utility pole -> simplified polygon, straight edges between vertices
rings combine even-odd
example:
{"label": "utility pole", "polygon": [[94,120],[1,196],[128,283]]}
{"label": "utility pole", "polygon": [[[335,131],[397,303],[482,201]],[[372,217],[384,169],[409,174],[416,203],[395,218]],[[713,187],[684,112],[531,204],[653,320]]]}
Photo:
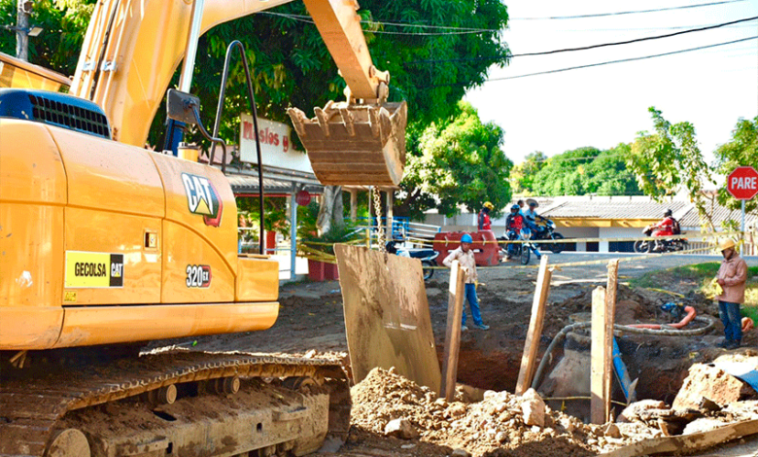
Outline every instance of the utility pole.
{"label": "utility pole", "polygon": [[17,0],[17,23],[15,28],[17,36],[16,57],[24,61],[28,61],[29,21],[30,15],[32,8],[32,2],[28,0]]}

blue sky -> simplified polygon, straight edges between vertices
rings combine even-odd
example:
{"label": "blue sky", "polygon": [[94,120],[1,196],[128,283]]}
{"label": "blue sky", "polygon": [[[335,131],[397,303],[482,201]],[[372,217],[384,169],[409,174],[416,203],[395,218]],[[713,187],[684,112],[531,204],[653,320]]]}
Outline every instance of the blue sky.
{"label": "blue sky", "polygon": [[[467,94],[466,99],[476,107],[483,121],[496,123],[505,130],[504,150],[508,158],[519,164],[529,152],[541,151],[550,156],[582,146],[593,146],[603,149],[634,140],[638,131],[654,129],[647,107],[656,106],[670,122],[690,121],[694,124],[701,147],[709,163],[717,146],[730,140],[731,131],[739,118],[752,118],[758,115],[758,39],[745,42],[671,56],[510,80],[488,82]],[[623,0],[605,1],[583,0],[506,0],[511,20],[502,37],[514,54],[583,46],[677,32],[673,27],[696,28],[758,15],[758,0],[671,11],[593,18],[555,20],[527,20],[518,18],[592,14],[650,9],[709,3],[715,0]],[[758,20],[733,26],[640,43],[544,56],[514,58],[506,68],[490,68],[489,78],[497,78],[660,53],[724,42],[758,35]]]}

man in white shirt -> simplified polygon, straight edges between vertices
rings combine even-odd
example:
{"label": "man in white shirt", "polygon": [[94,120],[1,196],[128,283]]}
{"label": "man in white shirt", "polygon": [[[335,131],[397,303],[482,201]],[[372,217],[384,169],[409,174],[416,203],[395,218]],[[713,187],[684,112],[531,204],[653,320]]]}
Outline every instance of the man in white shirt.
{"label": "man in white shirt", "polygon": [[[460,247],[454,250],[443,260],[443,264],[448,267],[451,267],[454,260],[458,261],[464,272],[465,278],[465,296],[470,306],[472,317],[474,321],[473,327],[482,330],[488,330],[490,327],[484,324],[481,317],[476,290],[477,277],[476,265],[473,251],[471,248],[473,240],[469,234],[464,234],[461,238],[461,243]],[[466,331],[466,314],[464,309],[462,316],[462,331]]]}

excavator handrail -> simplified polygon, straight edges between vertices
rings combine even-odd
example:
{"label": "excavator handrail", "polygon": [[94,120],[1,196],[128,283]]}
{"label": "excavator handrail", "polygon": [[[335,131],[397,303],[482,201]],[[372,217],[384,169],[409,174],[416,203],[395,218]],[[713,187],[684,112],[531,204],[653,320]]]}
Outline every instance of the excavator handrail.
{"label": "excavator handrail", "polygon": [[[246,55],[244,45],[238,40],[234,40],[228,46],[226,52],[216,113],[214,124],[213,136],[217,137],[219,132],[224,103],[226,86],[228,81],[229,68],[232,51],[235,48],[239,50],[242,60],[245,73],[251,112],[253,120],[258,164],[259,198],[259,225],[260,233],[264,234],[264,207],[263,192],[264,188],[262,170],[262,157],[258,127],[256,102],[249,65]],[[215,142],[211,149],[210,154],[209,163],[213,165],[215,154]],[[224,154],[222,162],[222,170],[225,174],[226,156],[226,150],[224,147]],[[264,255],[264,243],[259,243],[260,254]]]}

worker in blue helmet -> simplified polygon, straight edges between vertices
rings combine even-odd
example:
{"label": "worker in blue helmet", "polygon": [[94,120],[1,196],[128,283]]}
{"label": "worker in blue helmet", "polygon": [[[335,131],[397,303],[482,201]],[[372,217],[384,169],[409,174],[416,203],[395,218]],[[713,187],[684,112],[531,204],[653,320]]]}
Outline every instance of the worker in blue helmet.
{"label": "worker in blue helmet", "polygon": [[[465,295],[470,307],[472,316],[474,323],[472,327],[483,330],[488,330],[490,327],[484,324],[481,317],[476,289],[477,279],[478,279],[474,254],[472,247],[472,236],[466,233],[461,236],[461,246],[454,250],[443,260],[443,264],[448,267],[452,266],[453,261],[457,260],[462,268],[465,276]],[[464,309],[462,316],[462,331],[469,330],[466,326],[466,314]]]}

